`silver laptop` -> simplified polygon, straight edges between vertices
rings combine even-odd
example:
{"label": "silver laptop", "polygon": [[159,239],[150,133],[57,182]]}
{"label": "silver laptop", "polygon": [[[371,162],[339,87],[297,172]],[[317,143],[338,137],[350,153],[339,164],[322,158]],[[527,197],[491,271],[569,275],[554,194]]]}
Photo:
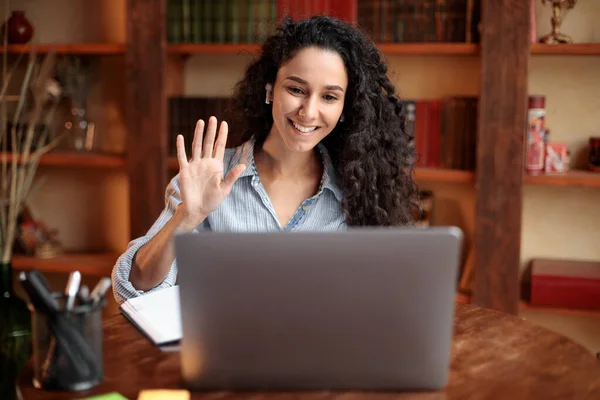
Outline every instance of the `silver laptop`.
{"label": "silver laptop", "polygon": [[175,241],[182,315],[181,370],[184,385],[190,389],[271,390],[432,390],[441,388],[447,384],[453,326],[454,300],[463,233],[456,227],[436,227],[427,229],[395,228],[361,228],[335,233],[207,233],[177,235]]}

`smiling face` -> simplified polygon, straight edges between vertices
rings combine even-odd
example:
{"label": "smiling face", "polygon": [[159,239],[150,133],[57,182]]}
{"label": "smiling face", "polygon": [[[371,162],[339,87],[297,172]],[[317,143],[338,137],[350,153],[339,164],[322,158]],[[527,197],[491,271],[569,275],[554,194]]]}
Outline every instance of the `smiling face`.
{"label": "smiling face", "polygon": [[342,114],[348,82],[348,78],[342,58],[336,52],[310,47],[298,52],[296,56],[291,59],[279,69],[273,87],[272,106],[273,126],[269,136],[276,136],[269,139],[278,139],[288,151],[305,152],[311,150],[334,129]]}

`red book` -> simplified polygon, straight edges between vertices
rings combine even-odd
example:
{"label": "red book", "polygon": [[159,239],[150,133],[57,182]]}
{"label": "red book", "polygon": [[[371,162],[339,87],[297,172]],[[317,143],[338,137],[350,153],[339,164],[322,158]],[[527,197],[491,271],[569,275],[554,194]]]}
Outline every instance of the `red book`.
{"label": "red book", "polygon": [[415,102],[416,109],[415,114],[415,143],[416,161],[415,166],[420,167],[425,167],[429,165],[429,159],[428,161],[429,151],[428,134],[430,123],[430,101],[420,100]]}
{"label": "red book", "polygon": [[354,24],[357,22],[357,7],[356,0],[277,0],[277,5],[278,9],[277,14],[278,22],[286,15],[290,15],[294,20],[304,19],[312,15],[330,15]]}
{"label": "red book", "polygon": [[531,304],[535,305],[562,308],[570,308],[600,310],[600,262],[586,261],[556,260],[539,259],[532,261],[531,296]]}
{"label": "red book", "polygon": [[330,15],[348,22],[352,24],[357,24],[357,0],[328,0],[329,5]]}
{"label": "red book", "polygon": [[441,102],[436,100],[429,102],[428,125],[426,136],[427,149],[426,166],[432,168],[437,168],[441,167],[440,153],[441,151],[441,137],[440,133],[441,127]]}

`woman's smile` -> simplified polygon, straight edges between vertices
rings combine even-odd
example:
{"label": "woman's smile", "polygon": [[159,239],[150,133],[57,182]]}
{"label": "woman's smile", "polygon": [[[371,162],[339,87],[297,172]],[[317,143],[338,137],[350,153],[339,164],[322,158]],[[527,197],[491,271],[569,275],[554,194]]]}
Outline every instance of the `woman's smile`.
{"label": "woman's smile", "polygon": [[298,134],[305,136],[309,136],[311,135],[321,127],[317,126],[308,126],[302,125],[288,118],[288,121],[290,124]]}

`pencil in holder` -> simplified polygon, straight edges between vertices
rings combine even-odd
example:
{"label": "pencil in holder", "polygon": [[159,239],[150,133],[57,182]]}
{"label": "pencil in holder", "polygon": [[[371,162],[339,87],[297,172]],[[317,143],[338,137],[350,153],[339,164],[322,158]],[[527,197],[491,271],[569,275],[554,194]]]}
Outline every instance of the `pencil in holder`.
{"label": "pencil in holder", "polygon": [[[78,391],[90,389],[100,383],[103,379],[102,326],[102,310],[106,303],[103,298],[101,301],[78,304],[68,311],[63,308],[59,311],[51,313],[42,312],[35,309],[34,305],[29,304],[32,319],[33,369],[33,385],[39,389]],[[53,297],[63,304],[66,297],[61,293],[53,293]]]}

